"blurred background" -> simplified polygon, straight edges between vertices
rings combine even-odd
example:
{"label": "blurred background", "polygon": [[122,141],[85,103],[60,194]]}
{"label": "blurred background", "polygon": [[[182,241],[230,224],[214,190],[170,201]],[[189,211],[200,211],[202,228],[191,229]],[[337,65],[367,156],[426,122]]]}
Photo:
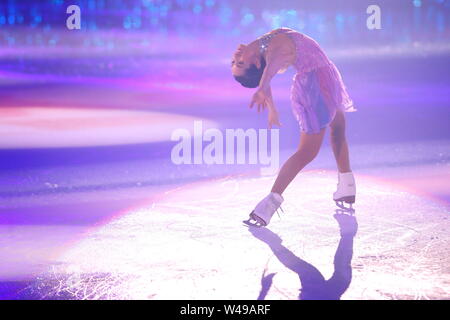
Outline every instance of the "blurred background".
{"label": "blurred background", "polygon": [[[0,220],[3,230],[0,247],[9,245],[22,255],[14,258],[4,250],[0,257],[5,262],[0,268],[0,279],[38,272],[50,254],[88,228],[156,195],[190,183],[237,174],[259,174],[260,165],[174,165],[169,158],[172,147],[171,134],[177,127],[192,130],[194,120],[203,120],[206,127],[225,128],[266,128],[266,115],[248,109],[252,91],[241,87],[230,75],[230,57],[239,43],[247,43],[277,27],[290,27],[315,38],[339,68],[358,110],[347,117],[353,171],[388,181],[445,204],[449,205],[450,153],[450,0],[276,0],[153,0],[2,0],[0,6]],[[289,92],[294,69],[273,80],[274,100],[281,112],[280,149],[282,162],[293,152],[299,142],[299,129],[290,109]],[[22,239],[14,226],[79,225],[75,232],[65,230],[50,240],[48,231],[22,232]],[[336,170],[328,139],[319,156],[307,169]],[[66,27],[67,7],[74,4],[81,8],[81,30],[70,30]],[[381,8],[381,30],[368,30],[366,23],[368,6],[374,4]],[[38,238],[42,241],[41,254],[30,255],[34,244],[40,246]],[[5,286],[4,292],[13,292],[15,287]]]}
{"label": "blurred background", "polygon": [[[48,193],[75,188],[110,188],[115,185],[177,183],[181,181],[258,169],[257,166],[173,166],[168,158],[173,143],[168,141],[174,128],[191,128],[194,119],[209,121],[211,126],[222,128],[266,128],[266,118],[245,109],[252,92],[239,86],[229,74],[230,57],[239,43],[247,43],[276,27],[291,27],[316,39],[339,68],[359,112],[349,115],[349,139],[353,146],[354,167],[371,167],[367,162],[392,160],[402,163],[429,157],[447,161],[446,147],[434,147],[431,141],[447,141],[450,134],[448,123],[449,115],[450,0],[425,0],[377,1],[381,11],[381,30],[368,30],[366,23],[369,15],[366,11],[372,1],[277,1],[157,0],[8,1],[0,3],[0,139],[2,176],[0,190],[4,195],[21,194],[30,195],[27,190]],[[284,160],[298,142],[298,127],[290,112],[289,89],[294,70],[274,80],[275,101],[282,110],[284,127],[281,131],[281,144]],[[102,174],[104,180],[95,183],[89,168],[85,173],[77,166],[76,178],[71,177],[69,165],[94,164],[119,166]],[[66,26],[68,5],[77,4],[81,10],[81,30],[69,30]],[[390,143],[382,156],[359,159],[368,155],[356,149],[358,145],[371,145],[376,143]],[[63,179],[56,172],[26,171],[53,165],[61,166]],[[335,166],[328,154],[325,161],[318,160],[317,167]],[[144,172],[141,165],[133,166],[128,161],[141,161],[146,164]],[[426,140],[420,150],[410,144]],[[400,151],[394,152],[393,143],[401,143]]]}

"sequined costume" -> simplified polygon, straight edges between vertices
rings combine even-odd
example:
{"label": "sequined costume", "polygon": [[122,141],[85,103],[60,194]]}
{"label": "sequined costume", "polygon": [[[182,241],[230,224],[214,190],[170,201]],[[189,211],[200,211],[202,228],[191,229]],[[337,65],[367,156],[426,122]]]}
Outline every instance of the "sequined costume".
{"label": "sequined costume", "polygon": [[305,35],[289,28],[281,28],[258,38],[261,54],[264,55],[270,44],[270,40],[277,34],[283,33],[289,36],[295,44],[296,50],[296,59],[293,65],[297,71],[293,79],[293,83],[291,89],[291,97],[292,109],[302,131],[310,134],[319,133],[320,129],[328,126],[334,118],[335,114],[338,109],[348,112],[356,111],[352,101],[348,94],[339,71],[330,59],[325,54],[316,41]]}

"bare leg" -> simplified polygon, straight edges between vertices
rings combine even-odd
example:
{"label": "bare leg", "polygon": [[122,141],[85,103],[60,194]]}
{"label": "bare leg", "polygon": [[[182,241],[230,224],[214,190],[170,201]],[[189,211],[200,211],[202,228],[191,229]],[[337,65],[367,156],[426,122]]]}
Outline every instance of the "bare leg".
{"label": "bare leg", "polygon": [[348,145],[346,139],[346,130],[345,115],[343,111],[338,111],[335,117],[330,125],[331,132],[330,136],[331,140],[331,144],[336,161],[339,173],[351,172]]}
{"label": "bare leg", "polygon": [[282,167],[272,188],[271,192],[282,194],[289,184],[302,169],[316,157],[320,149],[326,129],[324,128],[317,134],[311,134],[301,133],[299,146],[297,151],[286,161]]}

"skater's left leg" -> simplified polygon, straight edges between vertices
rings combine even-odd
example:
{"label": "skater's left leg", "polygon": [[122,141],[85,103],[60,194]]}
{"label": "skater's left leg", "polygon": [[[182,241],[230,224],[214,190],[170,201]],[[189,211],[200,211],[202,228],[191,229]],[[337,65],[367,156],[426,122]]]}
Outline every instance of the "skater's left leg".
{"label": "skater's left leg", "polygon": [[[351,204],[355,203],[356,189],[355,180],[350,166],[349,153],[346,137],[346,127],[344,111],[338,110],[335,117],[330,125],[331,133],[330,135],[331,139],[331,144],[338,168],[338,182],[337,191],[333,194],[333,198],[336,202],[338,206],[344,209],[352,209]],[[342,206],[344,202],[350,204],[349,208]]]}
{"label": "skater's left leg", "polygon": [[316,157],[320,149],[326,129],[324,127],[319,133],[313,134],[301,133],[300,142],[298,149],[283,165],[272,188],[271,192],[281,195],[290,183],[301,170]]}
{"label": "skater's left leg", "polygon": [[346,138],[346,128],[345,115],[343,111],[338,110],[335,117],[330,125],[330,135],[331,145],[338,169],[339,173],[344,173],[351,172],[348,144]]}

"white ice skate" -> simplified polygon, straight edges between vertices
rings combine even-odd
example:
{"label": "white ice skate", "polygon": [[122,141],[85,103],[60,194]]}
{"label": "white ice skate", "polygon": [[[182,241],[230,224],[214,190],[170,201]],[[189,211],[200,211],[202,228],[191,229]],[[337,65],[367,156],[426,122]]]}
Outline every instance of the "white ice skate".
{"label": "white ice skate", "polygon": [[257,204],[256,208],[250,213],[249,219],[244,221],[245,225],[260,227],[268,225],[274,213],[278,211],[279,208],[282,211],[281,205],[284,200],[281,195],[275,193],[271,193]]}
{"label": "white ice skate", "polygon": [[[337,206],[344,210],[353,212],[354,210],[351,204],[355,203],[356,189],[355,180],[352,172],[348,172],[346,173],[339,173],[338,178],[337,191],[333,194],[333,198]],[[347,207],[343,204],[346,203],[351,206]]]}

